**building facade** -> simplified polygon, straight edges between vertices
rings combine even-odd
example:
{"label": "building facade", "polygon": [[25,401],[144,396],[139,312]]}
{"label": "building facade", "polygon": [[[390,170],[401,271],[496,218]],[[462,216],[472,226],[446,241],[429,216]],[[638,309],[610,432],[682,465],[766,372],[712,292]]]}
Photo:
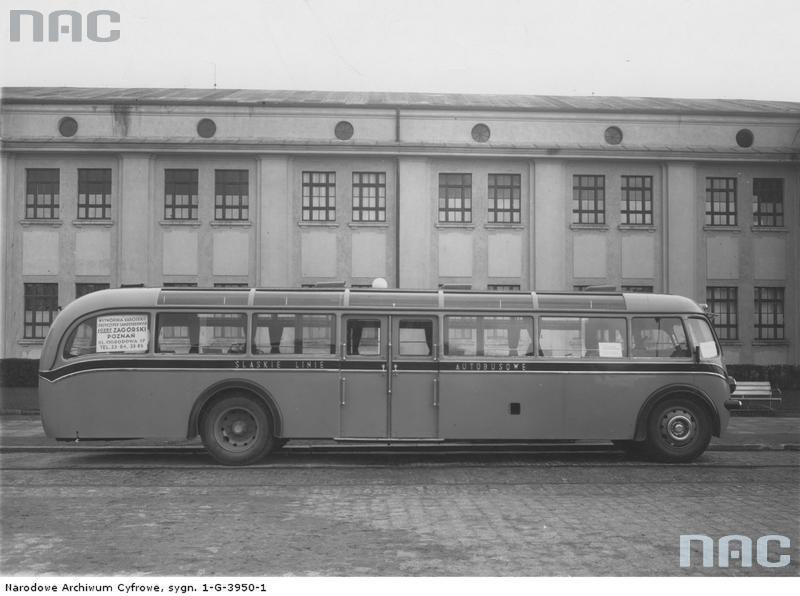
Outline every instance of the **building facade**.
{"label": "building facade", "polygon": [[0,203],[3,313],[0,317],[1,358],[38,358],[44,335],[57,309],[81,294],[103,287],[172,285],[290,287],[335,281],[367,286],[376,277],[386,278],[392,288],[431,288],[450,283],[477,289],[568,290],[609,284],[623,290],[681,294],[711,305],[729,363],[800,364],[800,240],[800,103],[745,101],[243,91],[161,89],[5,88],[2,97],[2,199]]}

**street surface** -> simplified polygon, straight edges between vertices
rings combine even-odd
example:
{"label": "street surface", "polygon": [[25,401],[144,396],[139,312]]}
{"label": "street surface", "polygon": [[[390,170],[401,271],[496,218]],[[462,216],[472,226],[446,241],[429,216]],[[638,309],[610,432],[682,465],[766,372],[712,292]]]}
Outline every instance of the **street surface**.
{"label": "street surface", "polygon": [[[1,575],[25,575],[438,576],[645,575],[799,575],[800,451],[708,451],[696,464],[665,465],[629,460],[613,449],[552,448],[542,451],[347,450],[284,450],[262,464],[244,468],[221,468],[199,450],[152,448],[80,449],[6,449],[2,455],[2,546]],[[773,569],[758,564],[755,551],[751,568],[732,558],[729,568],[704,568],[698,551],[688,569],[679,567],[680,534],[704,534],[715,540],[734,533],[756,539],[772,533],[790,538],[791,548],[768,553],[771,562],[788,553],[790,565]]]}

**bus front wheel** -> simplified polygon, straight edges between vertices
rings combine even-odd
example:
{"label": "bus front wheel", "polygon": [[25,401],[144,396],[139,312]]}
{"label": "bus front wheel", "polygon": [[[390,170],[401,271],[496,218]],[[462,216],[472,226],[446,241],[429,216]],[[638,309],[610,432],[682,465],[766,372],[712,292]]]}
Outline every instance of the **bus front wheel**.
{"label": "bus front wheel", "polygon": [[204,446],[215,460],[224,465],[245,465],[253,463],[265,457],[273,448],[274,438],[269,413],[261,402],[255,398],[244,394],[229,394],[212,403],[203,416],[201,423],[201,435]]}
{"label": "bus front wheel", "polygon": [[687,462],[695,459],[704,452],[711,439],[711,419],[706,409],[697,402],[683,398],[673,398],[657,404],[651,412],[648,422],[646,445],[649,456],[656,461],[669,462]]}

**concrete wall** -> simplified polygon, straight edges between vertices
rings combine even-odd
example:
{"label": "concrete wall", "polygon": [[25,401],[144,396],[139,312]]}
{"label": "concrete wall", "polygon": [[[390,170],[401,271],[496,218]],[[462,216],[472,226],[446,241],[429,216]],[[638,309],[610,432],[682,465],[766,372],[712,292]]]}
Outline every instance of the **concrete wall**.
{"label": "concrete wall", "polygon": [[[61,305],[75,298],[75,282],[159,285],[165,283],[245,283],[252,286],[292,286],[337,280],[366,285],[376,276],[403,288],[432,288],[442,283],[468,284],[479,290],[493,284],[517,285],[524,290],[565,290],[593,284],[652,286],[655,291],[682,294],[704,303],[709,284],[739,287],[740,338],[724,347],[731,362],[780,364],[800,362],[800,310],[798,292],[800,167],[783,153],[797,143],[800,121],[778,117],[554,114],[404,110],[374,109],[273,108],[204,106],[4,105],[2,111],[5,144],[0,165],[3,197],[0,213],[4,270],[0,285],[4,300],[0,328],[3,358],[36,358],[42,341],[23,340],[24,282],[58,282]],[[87,167],[112,169],[112,219],[100,223],[77,221],[77,169]],[[164,219],[164,169],[189,168],[199,170],[199,220],[181,223]],[[758,342],[753,335],[753,287],[772,284],[786,288],[786,341]],[[50,222],[24,219],[26,168],[60,169],[60,219]],[[214,221],[214,169],[246,169],[249,177],[249,221]],[[330,223],[301,221],[303,171],[336,172],[336,219]],[[471,173],[473,217],[468,225],[438,222],[439,173]],[[352,172],[383,172],[386,176],[386,222],[352,221]],[[520,224],[493,224],[488,221],[488,174],[517,173],[521,180],[522,210]],[[733,230],[704,226],[706,177],[736,177],[739,221]],[[620,219],[621,177],[625,175],[647,175],[653,178],[653,225],[625,226]],[[754,228],[752,220],[752,179],[759,177],[784,178],[784,226],[776,229]],[[606,221],[601,226],[572,223],[574,175],[605,175]],[[57,121],[66,114],[79,121],[78,135],[67,139],[58,136]],[[214,118],[218,129],[213,139],[199,139],[195,125],[203,117]],[[756,140],[753,149],[739,149],[734,138],[740,128],[751,128]],[[354,124],[354,138],[343,142],[334,136],[335,124],[343,119]],[[470,130],[477,122],[488,124],[492,135],[487,143],[473,141]],[[623,144],[608,146],[603,133],[610,124],[623,128]]]}

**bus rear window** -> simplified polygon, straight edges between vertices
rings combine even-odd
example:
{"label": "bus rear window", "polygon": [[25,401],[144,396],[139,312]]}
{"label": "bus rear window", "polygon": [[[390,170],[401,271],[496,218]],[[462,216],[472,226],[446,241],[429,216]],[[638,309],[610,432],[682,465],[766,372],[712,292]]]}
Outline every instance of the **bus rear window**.
{"label": "bus rear window", "polygon": [[64,346],[63,357],[67,359],[90,354],[138,354],[147,352],[149,348],[149,315],[142,313],[114,313],[93,317],[82,322],[73,330]]}
{"label": "bus rear window", "polygon": [[161,313],[157,315],[157,332],[156,353],[193,354],[241,354],[245,352],[246,342],[246,315],[226,313]]}

